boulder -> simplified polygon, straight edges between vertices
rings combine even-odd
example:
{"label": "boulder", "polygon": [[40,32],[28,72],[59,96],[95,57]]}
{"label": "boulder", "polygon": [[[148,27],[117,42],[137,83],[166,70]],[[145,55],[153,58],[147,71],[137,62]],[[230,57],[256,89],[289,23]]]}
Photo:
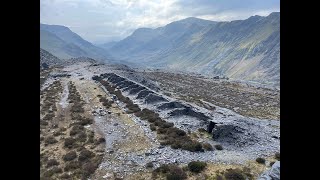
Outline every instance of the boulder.
{"label": "boulder", "polygon": [[270,170],[265,171],[258,179],[259,180],[280,180],[280,161],[276,161],[272,166]]}

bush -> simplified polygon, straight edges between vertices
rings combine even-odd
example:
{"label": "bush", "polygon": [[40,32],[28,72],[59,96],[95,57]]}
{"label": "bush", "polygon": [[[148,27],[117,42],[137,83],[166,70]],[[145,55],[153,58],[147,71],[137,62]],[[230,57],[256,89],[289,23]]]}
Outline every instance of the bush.
{"label": "bush", "polygon": [[256,159],[256,163],[257,162],[260,164],[265,164],[265,159],[260,157]]}
{"label": "bush", "polygon": [[54,167],[48,170],[43,173],[43,177],[40,177],[40,179],[52,179],[50,177],[54,175],[54,174],[61,173],[62,173],[62,169],[58,167]]}
{"label": "bush", "polygon": [[79,169],[81,165],[80,164],[78,161],[73,161],[66,163],[64,170],[64,171],[68,171],[76,169]]}
{"label": "bush", "polygon": [[167,130],[163,128],[158,128],[157,131],[158,134],[163,134],[167,132]]}
{"label": "bush", "polygon": [[48,122],[44,121],[45,120],[40,120],[40,125],[46,126],[47,124],[48,126]]}
{"label": "bush", "polygon": [[176,142],[172,144],[171,143],[171,148],[176,149],[178,149],[182,147],[180,143],[176,143]]}
{"label": "bush", "polygon": [[79,155],[79,161],[84,161],[89,159],[94,156],[94,155],[95,154],[90,151],[86,149],[85,149],[81,151]]}
{"label": "bush", "polygon": [[159,126],[162,128],[169,128],[174,126],[174,123],[166,122],[163,123]]}
{"label": "bush", "polygon": [[71,112],[78,113],[84,113],[84,108],[83,110],[82,104],[75,103],[71,108]]}
{"label": "bush", "polygon": [[172,165],[171,167],[170,165],[170,169],[166,176],[167,180],[183,180],[187,178],[187,175],[186,174],[180,167]]}
{"label": "bush", "polygon": [[215,145],[215,147],[214,145],[215,149],[219,150],[223,150],[223,147],[220,145]]}
{"label": "bush", "polygon": [[80,125],[76,124],[77,125],[74,125],[70,131],[69,135],[70,133],[70,136],[73,136],[83,131],[84,129],[84,127]]}
{"label": "bush", "polygon": [[87,140],[87,136],[85,132],[80,132],[77,137],[77,140],[81,142],[85,142]]}
{"label": "bush", "polygon": [[51,169],[52,173],[56,174],[57,173],[62,173],[62,169],[59,167],[54,167]]}
{"label": "bush", "polygon": [[153,167],[153,163],[152,162],[148,162],[146,165],[146,168],[152,168]]}
{"label": "bush", "polygon": [[82,120],[81,118],[80,125],[85,126],[86,125],[94,123],[93,122],[93,120],[88,118],[83,118]]}
{"label": "bush", "polygon": [[178,136],[185,136],[186,134],[186,132],[177,128],[175,128],[174,131]]}
{"label": "bush", "polygon": [[84,176],[87,177],[95,172],[95,171],[97,167],[96,165],[91,162],[89,162],[85,163],[82,167],[82,171]]}
{"label": "bush", "polygon": [[47,166],[48,167],[50,167],[59,165],[59,162],[58,161],[54,159],[50,159],[49,161],[48,159]]}
{"label": "bush", "polygon": [[70,149],[71,147],[72,149],[75,143],[75,139],[71,138],[66,138],[64,142],[64,146]]}
{"label": "bush", "polygon": [[192,172],[198,173],[204,170],[207,165],[205,162],[195,161],[193,161],[189,163],[188,166],[189,170]]}
{"label": "bush", "polygon": [[213,149],[212,145],[208,143],[203,143],[203,145],[202,145],[204,149],[208,151],[212,151]]}
{"label": "bush", "polygon": [[245,180],[247,179],[245,175],[244,175],[240,169],[228,169],[224,174],[225,179],[228,180]]}
{"label": "bush", "polygon": [[194,141],[190,141],[188,142],[184,142],[182,145],[182,149],[187,150],[193,152],[201,151],[202,149],[202,145],[198,142]]}
{"label": "bush", "polygon": [[156,126],[154,124],[150,124],[150,127],[151,131],[156,131]]}
{"label": "bush", "polygon": [[153,176],[157,176],[156,175],[161,173],[165,175],[167,179],[168,180],[182,180],[187,178],[187,176],[186,174],[179,166],[171,164],[169,165],[163,164],[165,165],[161,165],[158,169],[157,167],[153,172]]}
{"label": "bush", "polygon": [[58,142],[54,137],[50,136],[45,139],[45,143],[50,144],[54,144]]}
{"label": "bush", "polygon": [[129,110],[128,113],[135,113],[141,111],[141,110],[138,105],[132,103],[131,99],[126,106]]}
{"label": "bush", "polygon": [[278,152],[276,153],[275,154],[275,159],[279,161],[280,161],[280,153]]}
{"label": "bush", "polygon": [[[153,121],[155,126],[160,126],[164,123],[166,122],[160,118],[155,118],[151,120],[155,120]],[[149,122],[151,122],[150,119]]]}
{"label": "bush", "polygon": [[170,168],[169,165],[165,164],[162,165],[154,170],[153,172],[156,173],[164,173],[164,174],[168,172],[169,172]]}
{"label": "bush", "polygon": [[66,173],[63,174],[59,177],[62,179],[70,179],[72,177]]}
{"label": "bush", "polygon": [[63,156],[63,160],[66,161],[70,161],[76,158],[77,156],[76,152],[75,151],[71,151],[69,152]]}

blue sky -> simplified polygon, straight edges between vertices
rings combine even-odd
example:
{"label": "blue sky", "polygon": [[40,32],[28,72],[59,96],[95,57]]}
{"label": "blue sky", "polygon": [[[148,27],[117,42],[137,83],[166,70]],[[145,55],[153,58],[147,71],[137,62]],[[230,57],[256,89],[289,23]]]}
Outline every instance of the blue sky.
{"label": "blue sky", "polygon": [[245,19],[253,15],[258,15],[265,16],[271,13],[280,11],[280,0],[40,0],[40,23],[63,25],[68,27],[73,31],[88,41],[95,43],[101,43],[124,38],[132,33],[136,29],[142,27],[154,28],[165,25],[171,22],[189,17],[196,17],[216,21],[227,21]]}

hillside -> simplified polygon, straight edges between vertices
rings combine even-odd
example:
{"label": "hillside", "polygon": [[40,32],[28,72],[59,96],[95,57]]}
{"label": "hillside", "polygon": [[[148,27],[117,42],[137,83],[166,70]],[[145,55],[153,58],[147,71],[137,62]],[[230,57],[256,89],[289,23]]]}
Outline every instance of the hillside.
{"label": "hillside", "polygon": [[111,57],[106,50],[95,46],[89,42],[85,40],[65,26],[55,25],[40,24],[40,47],[52,53],[60,58],[65,59],[84,56],[103,60],[107,60],[111,58]]}
{"label": "hillside", "polygon": [[138,66],[154,67],[159,68],[159,67],[200,73],[211,76],[216,75],[226,76],[233,79],[258,81],[264,83],[279,84],[280,54],[280,12],[275,12],[266,17],[258,16],[253,16],[245,20],[239,20],[228,22],[215,22],[193,18],[189,18],[179,21],[173,22],[163,27],[155,29],[142,28],[135,31],[132,35],[117,43],[109,49],[113,56],[130,63],[134,63]]}
{"label": "hillside", "polygon": [[56,65],[63,63],[63,61],[58,58],[47,51],[41,48],[40,49],[40,69],[44,68],[45,69],[51,66]]}

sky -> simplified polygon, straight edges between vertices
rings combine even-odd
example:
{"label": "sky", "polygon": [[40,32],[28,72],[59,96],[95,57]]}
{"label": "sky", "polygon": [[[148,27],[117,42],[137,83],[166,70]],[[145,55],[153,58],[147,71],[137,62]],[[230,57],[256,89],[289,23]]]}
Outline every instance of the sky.
{"label": "sky", "polygon": [[86,40],[96,44],[120,40],[130,35],[135,29],[143,27],[154,28],[160,27],[172,22],[190,17],[194,17],[216,21],[228,21],[245,19],[254,15],[266,16],[273,12],[280,12],[280,0],[40,0],[40,22],[46,24],[62,25],[68,27],[74,32],[78,34]]}

